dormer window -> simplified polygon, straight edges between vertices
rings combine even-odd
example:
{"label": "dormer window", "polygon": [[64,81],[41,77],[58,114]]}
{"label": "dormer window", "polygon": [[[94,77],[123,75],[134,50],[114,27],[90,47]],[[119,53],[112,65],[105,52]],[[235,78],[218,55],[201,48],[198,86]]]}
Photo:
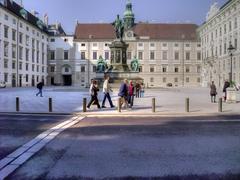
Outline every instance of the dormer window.
{"label": "dormer window", "polygon": [[37,26],[41,29],[43,29],[43,22],[40,20],[37,21]]}
{"label": "dormer window", "polygon": [[26,10],[25,9],[21,9],[20,12],[21,16],[25,19],[27,20],[28,18],[28,14]]}

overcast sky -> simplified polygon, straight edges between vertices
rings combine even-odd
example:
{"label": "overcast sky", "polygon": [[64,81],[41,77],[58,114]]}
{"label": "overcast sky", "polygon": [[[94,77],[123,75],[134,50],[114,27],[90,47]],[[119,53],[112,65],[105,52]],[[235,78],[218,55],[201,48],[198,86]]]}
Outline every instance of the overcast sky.
{"label": "overcast sky", "polygon": [[[66,32],[70,33],[74,31],[76,21],[84,23],[109,22],[113,22],[117,14],[123,15],[123,14],[127,0],[22,0],[25,8],[30,11],[35,10],[40,13],[41,18],[46,12],[49,16],[49,20],[51,24],[57,21],[62,24]],[[135,14],[136,22],[141,21],[157,22],[166,23],[181,23],[188,22],[198,24],[198,25],[204,22],[205,18],[210,6],[213,2],[217,2],[220,6],[227,2],[227,0],[159,0],[132,0],[133,10]]]}

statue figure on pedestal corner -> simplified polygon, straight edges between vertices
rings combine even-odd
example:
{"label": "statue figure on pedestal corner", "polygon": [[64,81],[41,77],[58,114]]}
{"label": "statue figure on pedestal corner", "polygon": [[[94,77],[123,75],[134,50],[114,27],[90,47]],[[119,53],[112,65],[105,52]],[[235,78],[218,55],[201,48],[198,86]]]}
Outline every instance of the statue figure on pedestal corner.
{"label": "statue figure on pedestal corner", "polygon": [[99,59],[97,63],[97,72],[100,73],[104,73],[106,69],[108,69],[106,61],[101,57],[103,56],[99,56]]}
{"label": "statue figure on pedestal corner", "polygon": [[135,72],[139,72],[139,62],[137,58],[136,57],[135,55],[133,59],[131,62],[131,70]]}

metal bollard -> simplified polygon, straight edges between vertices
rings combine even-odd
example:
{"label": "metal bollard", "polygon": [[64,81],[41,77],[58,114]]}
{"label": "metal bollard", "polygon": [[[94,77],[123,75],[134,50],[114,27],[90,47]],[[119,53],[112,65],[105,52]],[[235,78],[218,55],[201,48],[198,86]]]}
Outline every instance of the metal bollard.
{"label": "metal bollard", "polygon": [[218,112],[223,112],[223,107],[222,98],[219,98],[218,107]]}
{"label": "metal bollard", "polygon": [[83,112],[87,112],[87,98],[83,98]]}
{"label": "metal bollard", "polygon": [[16,111],[19,112],[20,110],[19,97],[16,97]]}
{"label": "metal bollard", "polygon": [[120,114],[121,110],[121,98],[118,98],[118,111]]}
{"label": "metal bollard", "polygon": [[49,112],[52,112],[53,111],[52,104],[52,98],[49,98]]}
{"label": "metal bollard", "polygon": [[189,98],[186,98],[185,101],[185,112],[190,112],[190,111],[189,105],[190,107],[189,103],[190,105],[189,101],[190,102]]}
{"label": "metal bollard", "polygon": [[156,102],[155,98],[152,98],[152,112],[155,113],[156,111]]}

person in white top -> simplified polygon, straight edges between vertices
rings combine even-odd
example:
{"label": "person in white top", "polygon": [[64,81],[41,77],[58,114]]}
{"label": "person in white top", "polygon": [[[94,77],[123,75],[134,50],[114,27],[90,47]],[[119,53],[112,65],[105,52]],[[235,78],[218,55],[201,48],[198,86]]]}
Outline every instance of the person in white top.
{"label": "person in white top", "polygon": [[110,87],[109,82],[110,77],[107,75],[106,74],[105,79],[103,86],[103,90],[104,96],[102,103],[102,108],[106,108],[105,104],[106,98],[107,98],[112,109],[113,108],[115,107],[112,102],[110,94],[110,91],[112,91]]}

